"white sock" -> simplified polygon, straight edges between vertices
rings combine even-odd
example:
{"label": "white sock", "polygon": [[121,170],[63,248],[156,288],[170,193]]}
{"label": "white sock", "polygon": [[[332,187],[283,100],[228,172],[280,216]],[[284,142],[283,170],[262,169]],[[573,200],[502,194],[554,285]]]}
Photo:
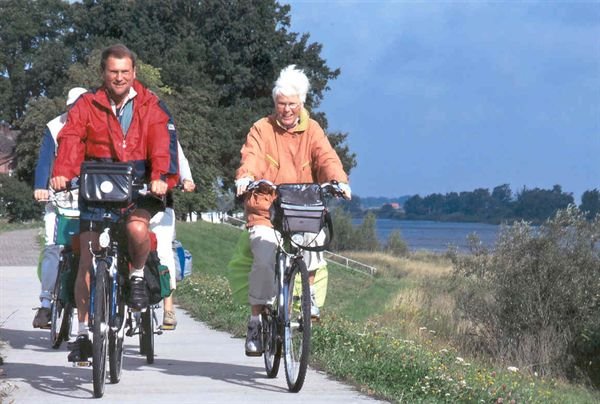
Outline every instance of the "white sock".
{"label": "white sock", "polygon": [[41,301],[41,307],[44,308],[50,309],[51,307],[51,301],[48,299],[42,298]]}
{"label": "white sock", "polygon": [[80,322],[79,321],[78,336],[83,335],[90,337],[89,336],[89,332],[88,328],[87,323],[83,322],[84,323]]}
{"label": "white sock", "polygon": [[130,273],[130,280],[132,277],[136,277],[143,278],[144,276],[144,267],[143,267],[139,269],[133,268],[133,269]]}

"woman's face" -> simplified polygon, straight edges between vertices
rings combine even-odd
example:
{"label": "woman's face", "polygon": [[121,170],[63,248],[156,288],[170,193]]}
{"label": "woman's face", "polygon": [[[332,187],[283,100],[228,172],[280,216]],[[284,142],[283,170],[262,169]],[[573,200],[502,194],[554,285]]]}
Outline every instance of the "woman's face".
{"label": "woman's face", "polygon": [[281,124],[287,128],[292,128],[297,124],[298,120],[302,107],[302,103],[298,95],[293,96],[277,95],[275,103],[276,118]]}

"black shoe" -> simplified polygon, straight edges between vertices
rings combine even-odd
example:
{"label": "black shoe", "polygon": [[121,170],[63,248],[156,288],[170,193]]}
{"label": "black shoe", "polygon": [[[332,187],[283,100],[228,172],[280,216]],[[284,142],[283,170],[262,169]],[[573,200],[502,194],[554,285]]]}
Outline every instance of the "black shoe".
{"label": "black shoe", "polygon": [[146,283],[144,278],[138,277],[131,277],[129,281],[130,283],[130,289],[128,306],[133,310],[141,310],[145,308],[149,305],[149,300]]}
{"label": "black shoe", "polygon": [[92,344],[87,335],[79,335],[74,342],[68,344],[67,348],[71,350],[68,356],[68,362],[83,362],[88,361],[89,357],[91,357],[93,353],[92,348]]}

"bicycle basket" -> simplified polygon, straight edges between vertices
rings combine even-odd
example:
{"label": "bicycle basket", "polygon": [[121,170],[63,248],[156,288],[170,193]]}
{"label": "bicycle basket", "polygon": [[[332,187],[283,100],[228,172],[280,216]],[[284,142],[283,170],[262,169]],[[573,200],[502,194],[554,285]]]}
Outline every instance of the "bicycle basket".
{"label": "bicycle basket", "polygon": [[117,162],[101,162],[87,161],[82,163],[81,169],[80,186],[80,194],[86,202],[117,204],[125,205],[130,203],[132,199],[133,166],[131,163]]}
{"label": "bicycle basket", "polygon": [[321,196],[320,186],[317,184],[280,184],[277,189],[277,198],[273,204],[273,208],[271,219],[275,229],[283,233],[306,232],[319,233],[324,226],[326,213],[324,203]]}

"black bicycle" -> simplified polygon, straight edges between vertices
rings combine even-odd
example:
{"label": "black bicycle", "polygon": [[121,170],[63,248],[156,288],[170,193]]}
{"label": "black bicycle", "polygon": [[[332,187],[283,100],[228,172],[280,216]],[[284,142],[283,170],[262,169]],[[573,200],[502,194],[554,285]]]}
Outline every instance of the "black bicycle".
{"label": "black bicycle", "polygon": [[69,341],[74,309],[74,299],[73,295],[74,283],[78,265],[77,242],[79,227],[79,212],[77,208],[78,193],[76,189],[71,189],[66,191],[58,192],[50,191],[49,202],[53,205],[57,215],[56,226],[56,238],[55,243],[60,247],[59,264],[54,288],[51,297],[51,318],[50,337],[51,345],[54,349],[58,349],[64,341]]}
{"label": "black bicycle", "polygon": [[[125,327],[130,327],[126,335],[133,335],[131,329],[134,325],[132,317],[138,315],[127,308],[125,296],[129,274],[129,261],[124,223],[126,218],[136,207],[132,202],[132,194],[147,195],[146,185],[137,185],[132,182],[133,166],[127,163],[109,163],[85,162],[82,167],[80,192],[94,218],[101,218],[100,222],[94,219],[94,230],[99,232],[99,250],[94,250],[89,246],[93,258],[92,262],[89,321],[93,336],[92,343],[92,358],[94,397],[103,397],[107,370],[106,361],[108,356],[110,383],[118,383],[121,377],[123,354],[123,341],[126,334]],[[140,321],[135,323],[143,330],[148,330],[148,315],[154,312],[154,307],[150,306],[142,310]],[[148,363],[153,363],[154,350],[152,341],[152,349],[146,350]],[[153,332],[143,333],[144,346],[148,347],[146,340],[153,337]],[[148,358],[151,350],[152,360]],[[90,232],[93,225],[90,220]]]}
{"label": "black bicycle", "polygon": [[[271,210],[271,220],[277,235],[278,245],[276,254],[275,279],[277,289],[275,299],[272,305],[267,305],[261,314],[263,335],[264,365],[269,378],[277,377],[282,353],[284,358],[286,378],[289,391],[298,392],[302,387],[305,379],[310,353],[311,325],[311,300],[308,270],[303,258],[303,251],[321,251],[326,249],[333,236],[333,227],[326,206],[326,196],[342,196],[343,192],[336,183],[314,184],[284,184],[276,185],[266,180],[251,182],[246,192],[274,192],[278,195]],[[325,245],[311,246],[319,233],[327,230],[329,234],[329,240]]]}

